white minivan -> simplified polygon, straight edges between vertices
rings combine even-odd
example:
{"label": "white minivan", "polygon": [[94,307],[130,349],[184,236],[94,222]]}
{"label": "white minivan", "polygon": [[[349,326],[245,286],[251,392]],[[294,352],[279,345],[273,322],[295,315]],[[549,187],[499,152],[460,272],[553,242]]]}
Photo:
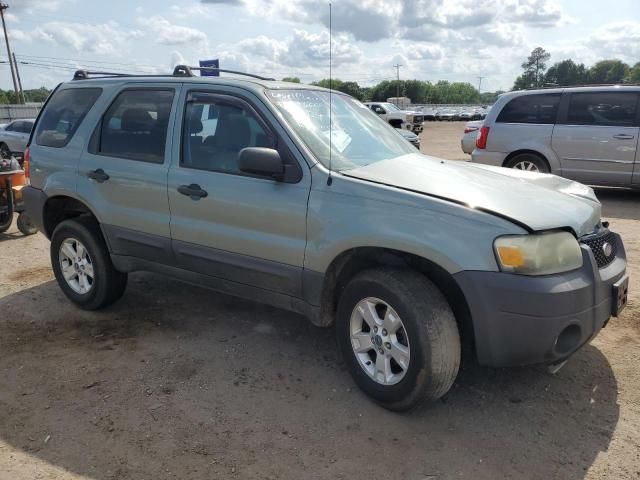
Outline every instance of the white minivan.
{"label": "white minivan", "polygon": [[475,149],[472,154],[472,162],[554,174],[593,185],[640,187],[640,165],[637,171],[634,167],[640,163],[640,155],[638,151],[638,139],[640,132],[640,86],[609,86],[605,87],[581,87],[516,91],[501,95],[484,122],[477,139]]}

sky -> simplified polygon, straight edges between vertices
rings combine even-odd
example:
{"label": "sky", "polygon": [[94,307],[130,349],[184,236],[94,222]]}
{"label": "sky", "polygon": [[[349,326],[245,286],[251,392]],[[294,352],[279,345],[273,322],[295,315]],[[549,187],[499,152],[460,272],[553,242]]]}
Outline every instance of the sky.
{"label": "sky", "polygon": [[[10,7],[5,13],[11,46],[17,57],[24,88],[52,87],[71,78],[73,70],[80,68],[136,73],[169,73],[177,63],[195,65],[202,59],[220,58],[220,68],[235,69],[275,77],[296,76],[307,82],[329,77],[329,1],[319,0],[4,0]],[[551,53],[551,63],[567,58],[590,65],[604,58],[617,58],[632,64],[640,61],[640,0],[332,0],[332,64],[334,77],[368,86],[396,76],[395,64],[400,64],[400,79],[465,81],[477,86],[482,75],[482,91],[510,89],[522,63],[533,48],[541,46]],[[6,89],[12,86],[8,63],[0,63],[0,88]],[[0,47],[0,62],[7,59],[4,41]]]}

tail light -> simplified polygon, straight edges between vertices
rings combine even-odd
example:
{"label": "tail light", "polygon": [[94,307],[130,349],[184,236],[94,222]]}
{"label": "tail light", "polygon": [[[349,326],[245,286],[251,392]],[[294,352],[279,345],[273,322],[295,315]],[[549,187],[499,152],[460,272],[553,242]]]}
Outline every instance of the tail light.
{"label": "tail light", "polygon": [[490,128],[487,126],[481,126],[479,134],[476,140],[476,147],[479,149],[485,149],[486,147],[489,132]]}
{"label": "tail light", "polygon": [[471,132],[479,130],[478,129],[478,127],[465,127],[464,132],[466,134]]}
{"label": "tail light", "polygon": [[30,155],[29,148],[27,147],[24,152],[23,157],[23,168],[26,179],[30,179]]}

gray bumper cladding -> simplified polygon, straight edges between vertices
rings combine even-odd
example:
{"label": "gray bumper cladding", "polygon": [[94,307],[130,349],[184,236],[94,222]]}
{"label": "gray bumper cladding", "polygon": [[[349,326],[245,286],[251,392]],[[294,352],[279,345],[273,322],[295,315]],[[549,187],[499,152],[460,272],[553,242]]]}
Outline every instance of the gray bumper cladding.
{"label": "gray bumper cladding", "polygon": [[38,230],[46,235],[43,216],[44,206],[48,198],[46,194],[41,190],[27,185],[22,191],[25,210],[29,216],[32,223],[36,226]]}
{"label": "gray bumper cladding", "polygon": [[620,237],[616,234],[618,254],[615,260],[605,268],[598,269],[593,253],[588,247],[582,246],[583,266],[577,270],[561,274],[535,277],[496,272],[462,271],[454,276],[464,293],[472,315],[478,361],[482,364],[490,366],[513,366],[540,363],[555,363],[568,357],[595,336],[611,316],[616,307],[617,298],[613,285],[625,276],[626,256]]}

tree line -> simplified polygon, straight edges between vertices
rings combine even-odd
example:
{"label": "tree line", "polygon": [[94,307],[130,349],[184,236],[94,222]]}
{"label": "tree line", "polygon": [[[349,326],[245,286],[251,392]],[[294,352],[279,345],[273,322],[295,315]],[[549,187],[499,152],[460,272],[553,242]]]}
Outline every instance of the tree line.
{"label": "tree line", "polygon": [[[569,59],[557,62],[546,68],[551,54],[541,47],[536,47],[522,65],[523,73],[516,78],[512,90],[544,87],[600,84],[640,84],[640,62],[630,65],[618,59],[610,59],[602,60],[589,67]],[[363,87],[356,82],[337,79],[323,79],[310,84],[343,92],[363,101],[385,101],[389,98],[397,96],[408,97],[415,104],[492,104],[503,91],[487,92],[480,93],[476,87],[467,82],[451,82],[442,80],[435,83],[415,79],[411,80],[385,80],[370,87]],[[51,91],[44,87],[37,89],[24,90],[26,102],[44,102]],[[13,104],[18,103],[13,90],[0,90],[0,104]],[[283,81],[302,83],[298,77],[284,77]]]}
{"label": "tree line", "polygon": [[[39,103],[44,102],[49,94],[50,90],[44,87],[37,89],[33,89],[23,90],[26,102],[37,102]],[[16,104],[20,103],[17,98],[13,89],[9,90],[4,90],[0,89],[0,104]]]}
{"label": "tree line", "polygon": [[632,66],[617,59],[608,59],[600,61],[588,68],[582,63],[577,63],[570,59],[566,59],[555,63],[547,69],[547,63],[550,58],[550,53],[538,46],[531,53],[527,59],[522,65],[523,72],[514,83],[513,90],[544,87],[582,85],[607,84],[640,84],[640,61]]}

